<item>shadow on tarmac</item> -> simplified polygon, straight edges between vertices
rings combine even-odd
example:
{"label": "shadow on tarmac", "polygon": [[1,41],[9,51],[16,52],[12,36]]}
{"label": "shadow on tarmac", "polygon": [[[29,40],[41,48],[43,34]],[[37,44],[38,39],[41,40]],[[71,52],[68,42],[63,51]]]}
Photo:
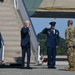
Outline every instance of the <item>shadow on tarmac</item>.
{"label": "shadow on tarmac", "polygon": [[7,64],[2,64],[1,63],[0,68],[18,68],[16,69],[21,68],[21,64],[11,64],[5,65]]}
{"label": "shadow on tarmac", "polygon": [[[0,69],[10,68],[11,69],[23,69],[21,67],[21,63],[12,63],[10,64],[2,64],[0,65]],[[48,69],[49,70],[47,66],[48,65],[37,65],[31,64],[32,69]],[[68,66],[64,66],[63,68],[61,65],[62,69],[61,70],[60,66],[56,66],[56,70],[61,71],[68,71]],[[25,67],[24,69],[26,69]]]}

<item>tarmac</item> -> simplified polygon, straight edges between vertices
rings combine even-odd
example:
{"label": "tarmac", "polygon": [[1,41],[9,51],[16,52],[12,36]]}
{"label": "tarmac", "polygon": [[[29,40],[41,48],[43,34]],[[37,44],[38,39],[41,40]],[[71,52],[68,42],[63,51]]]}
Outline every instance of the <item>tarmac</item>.
{"label": "tarmac", "polygon": [[75,71],[70,71],[66,70],[68,69],[68,62],[66,61],[64,62],[60,61],[62,62],[58,61],[56,63],[56,69],[48,69],[47,67],[47,63],[43,63],[42,65],[36,65],[33,63],[32,63],[29,65],[33,68],[31,69],[21,69],[21,68],[20,64],[16,65],[17,64],[13,65],[15,64],[11,65],[0,65],[0,75],[75,75]]}
{"label": "tarmac", "polygon": [[[33,62],[31,62],[30,67],[31,65],[32,69],[21,69],[21,64],[20,63],[16,64],[18,63],[5,63],[0,65],[0,75],[75,75],[75,71],[68,71],[68,66],[69,68],[68,63],[66,56],[60,57],[61,56],[57,56],[56,65],[56,69],[48,69],[47,66],[47,62],[45,62],[41,65],[37,65]],[[25,64],[25,66],[26,66],[26,65]]]}

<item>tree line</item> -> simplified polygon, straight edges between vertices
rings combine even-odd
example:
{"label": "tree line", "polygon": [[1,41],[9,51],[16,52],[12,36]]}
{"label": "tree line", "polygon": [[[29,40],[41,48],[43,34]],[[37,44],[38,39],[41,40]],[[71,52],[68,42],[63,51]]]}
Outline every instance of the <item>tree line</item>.
{"label": "tree line", "polygon": [[[46,51],[47,49],[45,45],[45,43],[47,36],[45,34],[39,33],[37,36],[40,43],[40,46],[41,54],[46,55],[47,55]],[[66,55],[67,53],[66,45],[65,40],[64,38],[60,37],[60,41],[59,48],[57,50],[57,55]]]}

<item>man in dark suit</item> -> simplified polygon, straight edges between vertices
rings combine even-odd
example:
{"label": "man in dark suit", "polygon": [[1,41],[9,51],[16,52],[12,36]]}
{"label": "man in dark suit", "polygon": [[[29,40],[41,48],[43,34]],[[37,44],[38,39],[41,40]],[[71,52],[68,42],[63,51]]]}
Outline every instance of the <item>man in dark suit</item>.
{"label": "man in dark suit", "polygon": [[25,55],[27,52],[27,67],[25,68],[30,69],[31,69],[30,64],[30,58],[31,54],[30,47],[30,39],[29,30],[30,22],[29,21],[25,21],[24,27],[21,29],[21,42],[22,54],[22,68],[24,68]]}
{"label": "man in dark suit", "polygon": [[0,0],[0,2],[4,2],[4,0]]}
{"label": "man in dark suit", "polygon": [[48,63],[48,68],[52,68],[55,69],[57,67],[55,67],[56,53],[56,48],[58,48],[59,44],[59,32],[56,28],[55,30],[55,26],[56,22],[51,22],[49,23],[50,25],[49,26],[44,29],[43,29],[42,33],[47,34],[47,38],[46,43],[47,49]]}

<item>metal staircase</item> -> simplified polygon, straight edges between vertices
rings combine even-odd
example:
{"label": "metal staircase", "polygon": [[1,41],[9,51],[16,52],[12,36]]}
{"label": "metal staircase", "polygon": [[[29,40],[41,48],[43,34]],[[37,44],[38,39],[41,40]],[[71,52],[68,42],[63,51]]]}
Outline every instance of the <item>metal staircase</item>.
{"label": "metal staircase", "polygon": [[5,52],[4,55],[5,55],[4,57],[4,61],[7,62],[12,63],[16,62],[20,63],[21,61],[21,54],[20,39],[20,30],[23,25],[23,21],[28,20],[29,20],[31,24],[30,29],[29,27],[31,34],[30,32],[31,36],[31,50],[33,51],[31,55],[31,61],[33,61],[33,56],[36,63],[37,65],[40,61],[40,57],[39,59],[40,55],[40,48],[39,44],[37,40],[36,34],[31,21],[29,16],[27,12],[27,10],[23,1],[25,0],[4,0],[4,2],[2,3],[0,3],[0,31],[3,37],[4,41],[5,50],[3,51]]}
{"label": "metal staircase", "polygon": [[17,14],[13,4],[13,0],[4,0],[4,2],[2,3],[0,3],[0,31],[3,37],[4,41],[5,50],[3,51],[5,52],[4,55],[4,62],[13,62],[17,61],[18,57],[22,56],[21,55],[20,40],[20,28],[21,30],[20,26],[21,24],[18,18],[19,18]]}

